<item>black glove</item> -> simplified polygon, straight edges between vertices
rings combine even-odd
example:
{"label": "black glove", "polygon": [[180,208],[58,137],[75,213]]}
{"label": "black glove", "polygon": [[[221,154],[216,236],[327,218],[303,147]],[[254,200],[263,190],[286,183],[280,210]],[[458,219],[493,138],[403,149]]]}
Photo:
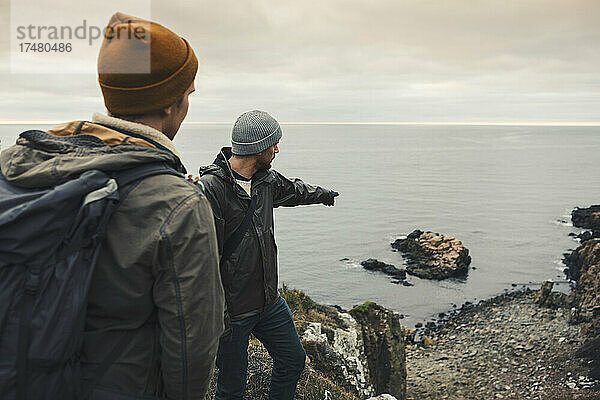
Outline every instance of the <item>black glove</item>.
{"label": "black glove", "polygon": [[329,191],[324,201],[323,202],[324,205],[329,206],[333,206],[334,204],[334,198],[340,195],[339,194],[339,193],[335,191]]}

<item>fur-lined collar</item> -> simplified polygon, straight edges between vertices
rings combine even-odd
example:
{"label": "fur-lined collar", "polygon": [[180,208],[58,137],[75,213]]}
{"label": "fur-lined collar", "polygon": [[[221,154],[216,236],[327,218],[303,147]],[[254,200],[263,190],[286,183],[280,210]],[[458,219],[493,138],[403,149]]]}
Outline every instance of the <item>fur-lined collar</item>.
{"label": "fur-lined collar", "polygon": [[155,141],[166,148],[181,160],[181,156],[176,149],[173,143],[168,137],[158,130],[146,125],[108,116],[95,112],[92,117],[92,122],[132,132],[146,137]]}

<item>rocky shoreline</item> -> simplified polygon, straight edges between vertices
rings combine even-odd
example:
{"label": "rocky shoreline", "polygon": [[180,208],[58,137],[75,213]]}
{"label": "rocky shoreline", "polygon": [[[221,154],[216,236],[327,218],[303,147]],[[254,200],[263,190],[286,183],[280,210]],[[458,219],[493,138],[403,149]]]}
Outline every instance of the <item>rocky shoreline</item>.
{"label": "rocky shoreline", "polygon": [[600,399],[600,238],[600,206],[577,208],[572,212],[573,225],[592,230],[575,236],[580,240],[580,247],[565,255],[565,274],[576,284],[570,294],[552,292],[552,281],[544,282],[538,291],[527,289],[506,294],[475,304],[465,304],[441,324],[430,323],[422,329],[423,336],[419,342],[407,345],[407,399],[546,399],[550,400],[573,399]]}
{"label": "rocky shoreline", "polygon": [[407,399],[546,399],[550,400],[575,399],[600,399],[600,242],[598,228],[600,224],[600,205],[584,209],[576,208],[572,213],[574,226],[593,230],[578,236],[580,247],[565,255],[565,274],[576,283],[570,294],[552,292],[552,281],[544,282],[538,291],[527,289],[506,294],[475,304],[466,304],[439,326],[433,323],[423,328],[424,335],[419,342],[407,345]]}
{"label": "rocky shoreline", "polygon": [[[405,391],[399,389],[393,397],[389,395],[381,399],[416,400],[519,399],[561,400],[574,399],[600,399],[600,382],[589,377],[593,364],[587,359],[578,357],[577,352],[583,342],[580,335],[580,326],[571,323],[572,309],[558,306],[569,298],[561,293],[527,289],[505,294],[474,304],[463,306],[444,323],[427,329],[428,334],[413,342],[414,331],[401,328],[396,314],[372,303],[366,303],[355,308],[350,314],[331,307],[316,304],[300,291],[286,289],[285,296],[293,309],[296,324],[308,354],[308,362],[299,384],[296,399],[316,400],[327,399],[357,400],[371,399],[374,394],[387,392],[393,382],[407,385]],[[256,340],[251,340],[249,351],[249,378],[247,399],[267,399],[271,365],[271,360],[263,346]],[[340,314],[356,315],[355,326],[351,328],[348,321],[338,321]],[[389,371],[377,390],[373,385],[377,372]],[[397,337],[383,346],[376,344],[378,336],[392,338],[395,331]],[[371,344],[365,347],[358,336],[376,338]],[[386,354],[399,356],[394,365],[385,362]],[[364,336],[358,334],[362,327],[369,327],[373,333]],[[378,366],[369,365],[369,353],[377,355],[371,358],[371,364],[381,362]],[[388,373],[393,369],[399,378]],[[401,339],[397,334],[403,331],[405,336]]]}

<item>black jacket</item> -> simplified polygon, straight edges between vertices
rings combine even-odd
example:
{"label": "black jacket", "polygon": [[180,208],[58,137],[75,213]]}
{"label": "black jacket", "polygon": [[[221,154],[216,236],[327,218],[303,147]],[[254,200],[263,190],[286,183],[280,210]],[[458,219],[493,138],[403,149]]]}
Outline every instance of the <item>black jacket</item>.
{"label": "black jacket", "polygon": [[[298,179],[288,179],[273,169],[256,172],[252,179],[251,196],[257,196],[257,203],[250,227],[238,246],[227,260],[221,262],[220,269],[229,314],[234,320],[257,314],[277,299],[278,272],[277,265],[277,248],[274,235],[273,208],[281,206],[292,206],[325,203],[332,200],[333,192],[324,188],[307,184]],[[222,252],[224,243],[242,222],[252,198],[234,181],[228,160],[231,156],[231,147],[224,147],[213,164],[199,169],[200,180],[213,211],[220,255]]]}

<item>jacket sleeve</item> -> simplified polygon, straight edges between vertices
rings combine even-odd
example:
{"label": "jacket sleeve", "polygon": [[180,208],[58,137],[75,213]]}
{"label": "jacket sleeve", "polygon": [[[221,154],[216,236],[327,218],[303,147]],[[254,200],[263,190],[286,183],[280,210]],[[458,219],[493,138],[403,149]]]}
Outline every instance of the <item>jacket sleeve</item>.
{"label": "jacket sleeve", "polygon": [[225,227],[224,206],[225,202],[224,197],[225,196],[224,189],[224,182],[221,182],[219,178],[213,175],[205,175],[200,177],[200,186],[209,203],[212,210],[217,237],[219,254],[221,255],[225,239]]}
{"label": "jacket sleeve", "polygon": [[218,265],[216,234],[211,210],[208,201],[197,191],[189,195],[174,208],[160,230],[160,237],[158,242],[153,295],[158,311],[160,334],[162,379],[164,384],[164,394],[169,399],[203,399],[211,377],[219,339],[223,331],[224,295]]}
{"label": "jacket sleeve", "polygon": [[321,187],[308,184],[297,178],[291,179],[287,178],[278,172],[273,170],[275,181],[273,189],[273,203],[274,207],[284,206],[288,207],[300,205],[319,204],[326,202],[332,195],[330,190]]}

